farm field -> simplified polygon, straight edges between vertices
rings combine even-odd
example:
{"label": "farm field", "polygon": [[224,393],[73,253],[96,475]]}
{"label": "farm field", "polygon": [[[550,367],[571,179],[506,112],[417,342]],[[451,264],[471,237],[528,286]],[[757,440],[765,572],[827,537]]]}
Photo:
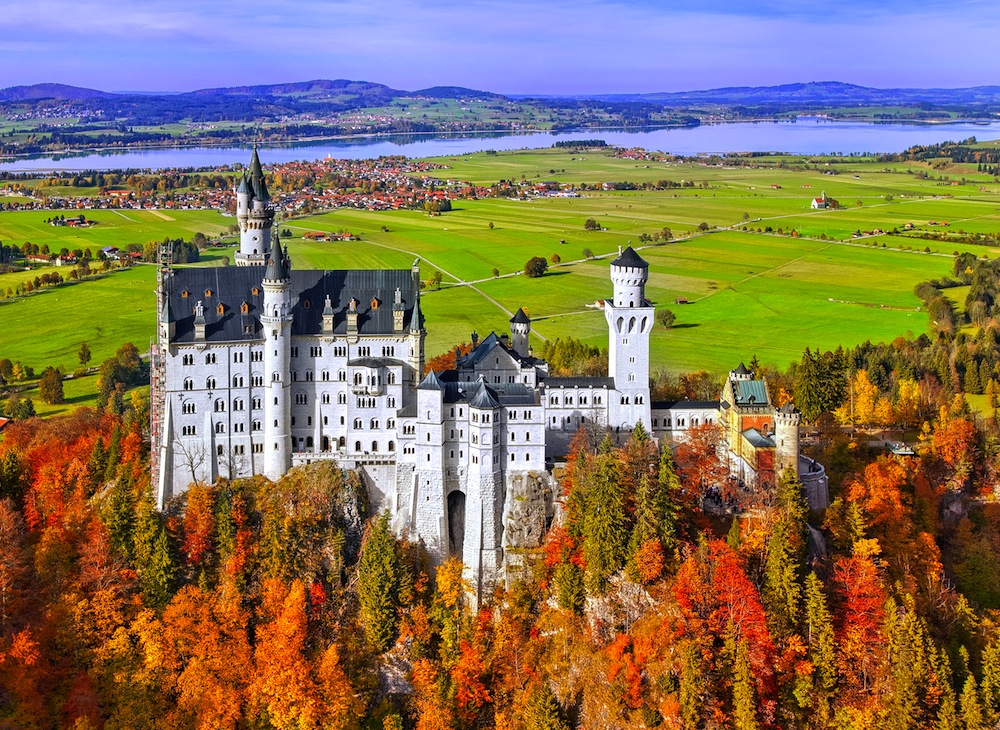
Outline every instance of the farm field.
{"label": "farm field", "polygon": [[26,241],[41,246],[46,244],[56,252],[65,247],[71,250],[89,248],[94,252],[107,246],[124,247],[132,243],[144,244],[148,241],[169,238],[181,238],[188,240],[199,231],[210,237],[227,231],[229,226],[235,223],[235,219],[211,210],[168,210],[158,211],[136,210],[88,210],[82,211],[88,219],[97,221],[97,225],[83,229],[49,225],[46,220],[58,214],[75,215],[78,211],[5,211],[0,214],[0,241],[8,245],[22,246]]}
{"label": "farm field", "polygon": [[[657,163],[613,158],[602,152],[541,151],[444,157],[449,176],[489,183],[505,177],[583,182],[690,180],[697,186],[664,190],[586,190],[578,198],[456,200],[452,211],[433,217],[419,211],[376,212],[348,209],[279,221],[293,236],[282,239],[298,268],[408,268],[418,258],[423,280],[440,271],[442,287],[424,291],[428,357],[469,340],[471,332],[506,331],[511,314],[522,305],[532,318],[536,338],[576,337],[606,347],[604,313],[592,305],[611,291],[607,265],[621,246],[635,245],[651,266],[647,294],[657,307],[671,307],[678,318],[673,329],[655,329],[650,342],[653,369],[724,371],[751,357],[784,368],[807,347],[825,349],[925,332],[929,322],[912,290],[917,283],[951,274],[951,252],[964,250],[996,258],[1000,250],[967,242],[922,240],[912,234],[1000,232],[1000,186],[989,177],[952,166],[947,176],[965,175],[971,183],[954,187],[932,171],[928,180],[906,172],[930,167],[836,158],[837,176],[817,170],[724,168],[694,163]],[[0,306],[0,356],[22,361],[39,371],[49,364],[76,368],[76,349],[86,340],[97,364],[129,339],[145,350],[155,326],[154,267],[142,266],[95,281],[61,287]],[[47,212],[0,213],[0,240],[50,244],[50,248],[98,247],[173,237],[190,238],[196,230],[216,236],[235,221],[212,211],[122,212],[86,211],[102,224],[83,231],[46,226]],[[529,279],[519,273],[528,257],[560,258],[543,278]],[[304,232],[342,230],[361,236],[362,241],[326,243],[303,240]],[[813,211],[808,204],[823,191],[842,202],[841,210]],[[915,229],[907,234],[852,238],[856,231],[904,229],[907,223]],[[202,265],[219,265],[234,249],[204,251]],[[669,227],[674,240],[653,242],[647,237]],[[583,230],[586,219],[593,217],[604,230]],[[572,156],[586,157],[569,173]]]}

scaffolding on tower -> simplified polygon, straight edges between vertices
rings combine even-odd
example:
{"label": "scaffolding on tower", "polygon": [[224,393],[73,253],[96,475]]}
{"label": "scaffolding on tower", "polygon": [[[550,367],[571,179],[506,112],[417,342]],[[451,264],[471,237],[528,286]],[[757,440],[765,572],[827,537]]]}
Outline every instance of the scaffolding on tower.
{"label": "scaffolding on tower", "polygon": [[160,465],[160,452],[165,402],[166,350],[170,343],[162,340],[159,319],[163,310],[164,303],[169,294],[169,281],[173,274],[173,246],[166,243],[160,246],[157,253],[157,276],[156,299],[157,325],[156,334],[150,343],[150,412],[151,468],[154,488],[158,484]]}

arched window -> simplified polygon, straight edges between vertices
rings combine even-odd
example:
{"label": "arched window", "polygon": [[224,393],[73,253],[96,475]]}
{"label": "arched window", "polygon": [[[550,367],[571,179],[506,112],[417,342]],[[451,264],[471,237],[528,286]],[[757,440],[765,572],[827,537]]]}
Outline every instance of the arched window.
{"label": "arched window", "polygon": [[190,378],[185,378],[183,385],[183,389],[187,391],[193,390],[193,380]]}
{"label": "arched window", "polygon": [[215,400],[214,408],[215,412],[223,412],[226,410],[225,405],[225,401],[221,399]]}
{"label": "arched window", "polygon": [[206,388],[211,390],[216,388],[216,381],[214,377],[209,377],[206,381]]}
{"label": "arched window", "polygon": [[357,452],[361,452],[361,442],[356,440],[355,445],[355,451]]}
{"label": "arched window", "polygon": [[377,453],[378,451],[378,445],[377,441],[373,441],[371,449],[372,453]]}
{"label": "arched window", "polygon": [[387,448],[390,453],[395,452],[395,445],[394,441],[389,441],[387,447]]}

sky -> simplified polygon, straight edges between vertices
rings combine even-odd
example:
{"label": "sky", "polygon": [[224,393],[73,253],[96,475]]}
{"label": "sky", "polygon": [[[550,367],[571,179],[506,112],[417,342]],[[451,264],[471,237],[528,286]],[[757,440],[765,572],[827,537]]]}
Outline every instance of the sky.
{"label": "sky", "polygon": [[113,91],[188,91],[200,88],[342,78],[371,81],[410,91],[437,85],[457,85],[507,94],[569,94],[674,91],[815,81],[839,81],[877,87],[960,87],[1000,83],[996,38],[1000,27],[1000,4],[994,0],[842,0],[830,3],[813,0],[614,0],[276,0],[29,0],[7,4],[0,16],[0,86],[53,82]]}

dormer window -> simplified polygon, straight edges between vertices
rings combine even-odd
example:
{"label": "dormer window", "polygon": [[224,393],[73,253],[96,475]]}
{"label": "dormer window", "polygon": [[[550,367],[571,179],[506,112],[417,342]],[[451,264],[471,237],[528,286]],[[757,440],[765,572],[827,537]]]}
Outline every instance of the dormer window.
{"label": "dormer window", "polygon": [[261,293],[260,292],[259,288],[255,287],[254,287],[251,292],[253,296],[257,296]]}
{"label": "dormer window", "polygon": [[303,299],[303,305],[304,309],[309,310],[311,307],[311,302],[309,299],[305,299],[304,301]]}
{"label": "dormer window", "polygon": [[205,298],[209,298],[213,296],[213,291],[210,289],[206,289],[204,293]]}
{"label": "dormer window", "polygon": [[373,310],[377,310],[379,306],[380,302],[377,298],[373,298],[371,301],[371,309]]}
{"label": "dormer window", "polygon": [[225,313],[225,307],[221,302],[217,307],[217,314],[221,316]]}
{"label": "dormer window", "polygon": [[248,314],[249,310],[249,306],[247,302],[245,300],[241,305],[240,310],[242,315],[243,314]]}
{"label": "dormer window", "polygon": [[190,293],[189,292],[188,290],[183,290],[181,293],[181,297],[184,298],[188,298]]}

